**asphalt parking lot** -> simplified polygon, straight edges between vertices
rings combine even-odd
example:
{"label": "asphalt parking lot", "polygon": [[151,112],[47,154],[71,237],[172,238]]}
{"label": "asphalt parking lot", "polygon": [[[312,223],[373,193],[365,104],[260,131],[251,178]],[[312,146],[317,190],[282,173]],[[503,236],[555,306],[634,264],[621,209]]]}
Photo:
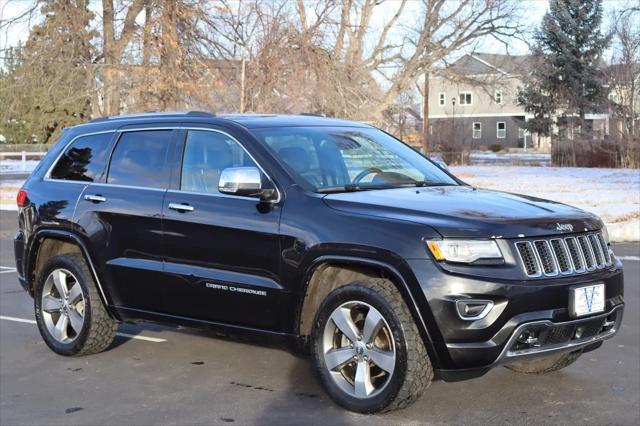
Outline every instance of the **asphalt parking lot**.
{"label": "asphalt parking lot", "polygon": [[211,333],[150,325],[123,325],[113,347],[101,354],[80,358],[67,358],[56,355],[45,346],[33,322],[32,301],[17,283],[13,262],[12,238],[16,222],[16,213],[1,211],[0,216],[0,391],[0,424],[120,424],[124,425],[173,424],[349,424],[357,425],[384,424],[464,423],[483,424],[640,424],[640,245],[615,245],[614,251],[625,259],[626,289],[626,308],[623,326],[615,338],[606,342],[601,349],[587,354],[565,370],[543,376],[523,376],[500,367],[478,379],[454,383],[434,382],[422,399],[408,409],[384,415],[366,416],[349,413],[332,403],[313,378],[310,363],[283,350],[217,338]]}

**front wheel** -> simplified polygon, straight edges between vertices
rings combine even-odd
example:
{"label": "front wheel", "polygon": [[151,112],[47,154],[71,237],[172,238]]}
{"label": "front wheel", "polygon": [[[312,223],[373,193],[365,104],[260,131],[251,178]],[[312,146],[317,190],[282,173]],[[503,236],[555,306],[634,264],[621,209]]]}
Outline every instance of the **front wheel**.
{"label": "front wheel", "polygon": [[433,370],[423,342],[407,307],[393,284],[385,279],[352,283],[339,288],[330,293],[322,303],[317,313],[312,332],[313,356],[316,372],[327,393],[338,404],[352,411],[370,413],[393,410],[407,406],[419,398],[432,380]]}

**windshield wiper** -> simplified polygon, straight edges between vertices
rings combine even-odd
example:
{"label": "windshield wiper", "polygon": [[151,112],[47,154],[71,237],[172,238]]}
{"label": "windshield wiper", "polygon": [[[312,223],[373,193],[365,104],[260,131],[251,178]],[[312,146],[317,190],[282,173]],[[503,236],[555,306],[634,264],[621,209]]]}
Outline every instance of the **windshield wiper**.
{"label": "windshield wiper", "polygon": [[457,184],[447,183],[438,183],[423,181],[416,181],[412,183],[417,187],[430,187],[451,186],[457,186]]}
{"label": "windshield wiper", "polygon": [[413,182],[405,182],[407,183],[395,184],[386,184],[370,185],[348,184],[341,186],[336,187],[320,188],[316,189],[317,192],[322,193],[331,193],[352,192],[372,190],[377,190],[398,188],[402,187],[413,186]]}
{"label": "windshield wiper", "polygon": [[424,181],[409,181],[405,182],[400,182],[393,184],[364,185],[354,184],[348,184],[341,186],[322,188],[317,188],[316,191],[320,193],[337,193],[352,192],[372,190],[392,189],[396,188],[417,187],[429,187],[452,186],[457,186],[457,184],[445,183],[436,183]]}

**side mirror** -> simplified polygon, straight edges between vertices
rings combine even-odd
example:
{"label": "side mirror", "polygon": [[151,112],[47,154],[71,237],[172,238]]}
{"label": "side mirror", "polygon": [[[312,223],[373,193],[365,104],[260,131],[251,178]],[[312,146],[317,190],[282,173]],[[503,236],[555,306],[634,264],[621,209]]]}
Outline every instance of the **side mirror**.
{"label": "side mirror", "polygon": [[218,187],[219,192],[226,194],[242,196],[259,197],[261,201],[268,201],[272,198],[275,191],[272,189],[266,189],[262,187],[262,177],[258,168],[254,167],[235,167],[233,168],[227,168],[223,170],[220,176]]}

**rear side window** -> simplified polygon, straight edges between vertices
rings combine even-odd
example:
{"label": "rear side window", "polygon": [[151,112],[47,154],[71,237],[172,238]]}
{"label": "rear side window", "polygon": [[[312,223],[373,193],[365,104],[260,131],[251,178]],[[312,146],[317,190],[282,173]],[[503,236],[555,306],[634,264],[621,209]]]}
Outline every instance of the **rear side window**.
{"label": "rear side window", "polygon": [[110,142],[114,133],[104,133],[79,137],[71,144],[60,158],[52,170],[50,177],[53,179],[83,181],[91,182],[100,180],[105,168],[108,158],[111,146]]}
{"label": "rear side window", "polygon": [[167,188],[169,181],[169,172],[166,161],[167,152],[170,145],[173,132],[169,130],[158,130],[156,131],[135,131],[123,133],[120,138],[112,155],[108,174],[107,183],[113,184],[157,188]]}

